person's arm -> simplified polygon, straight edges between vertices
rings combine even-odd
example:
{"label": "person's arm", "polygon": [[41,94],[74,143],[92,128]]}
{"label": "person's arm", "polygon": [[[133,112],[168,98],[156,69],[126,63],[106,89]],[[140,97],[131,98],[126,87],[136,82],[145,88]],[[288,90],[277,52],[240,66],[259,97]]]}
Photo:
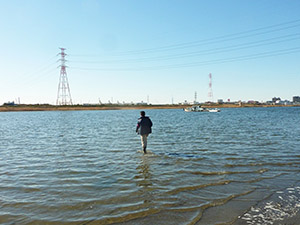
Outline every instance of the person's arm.
{"label": "person's arm", "polygon": [[138,122],[136,127],[136,131],[137,133],[140,126],[141,120],[138,120]]}

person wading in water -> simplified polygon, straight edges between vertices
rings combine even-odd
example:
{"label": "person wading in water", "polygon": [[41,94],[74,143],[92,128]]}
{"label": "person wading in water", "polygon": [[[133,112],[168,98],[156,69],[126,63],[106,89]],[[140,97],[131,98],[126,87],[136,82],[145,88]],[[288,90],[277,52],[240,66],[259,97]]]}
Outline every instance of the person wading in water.
{"label": "person wading in water", "polygon": [[147,138],[150,133],[152,133],[152,129],[151,128],[153,124],[149,117],[147,117],[146,118],[144,110],[140,112],[141,117],[138,120],[137,126],[136,128],[136,132],[141,136],[141,140],[142,146],[144,153],[148,153],[146,152],[147,144]]}

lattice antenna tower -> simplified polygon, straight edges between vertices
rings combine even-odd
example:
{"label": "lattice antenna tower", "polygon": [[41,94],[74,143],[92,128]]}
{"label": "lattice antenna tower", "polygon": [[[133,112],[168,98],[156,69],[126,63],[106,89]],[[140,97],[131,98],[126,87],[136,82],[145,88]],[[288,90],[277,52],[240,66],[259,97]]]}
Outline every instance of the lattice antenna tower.
{"label": "lattice antenna tower", "polygon": [[56,105],[72,105],[72,100],[69,86],[66,69],[66,60],[65,58],[67,54],[65,52],[66,49],[64,48],[60,48],[61,52],[58,54],[61,56],[60,63],[61,61],[60,70],[60,76],[59,81],[57,98]]}
{"label": "lattice antenna tower", "polygon": [[212,81],[212,75],[210,72],[209,77],[209,90],[208,95],[209,101],[213,102],[214,99],[213,98]]}

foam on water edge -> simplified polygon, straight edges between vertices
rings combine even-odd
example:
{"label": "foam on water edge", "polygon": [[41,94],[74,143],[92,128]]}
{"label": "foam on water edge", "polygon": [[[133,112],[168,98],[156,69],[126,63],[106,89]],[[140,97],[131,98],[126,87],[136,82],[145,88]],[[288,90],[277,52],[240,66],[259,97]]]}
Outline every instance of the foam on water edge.
{"label": "foam on water edge", "polygon": [[288,218],[295,217],[300,210],[300,185],[295,187],[290,187],[283,190],[275,193],[268,199],[261,202],[246,212],[246,213],[239,217],[238,222],[242,222],[243,221],[250,225],[265,224],[273,224],[279,221],[282,221]]}

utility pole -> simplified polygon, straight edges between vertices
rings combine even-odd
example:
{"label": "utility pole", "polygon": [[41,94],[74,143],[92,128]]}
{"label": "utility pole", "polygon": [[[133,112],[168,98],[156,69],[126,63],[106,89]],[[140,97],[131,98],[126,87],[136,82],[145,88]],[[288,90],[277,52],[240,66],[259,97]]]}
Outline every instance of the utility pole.
{"label": "utility pole", "polygon": [[61,56],[60,63],[61,61],[60,70],[60,76],[59,81],[57,98],[56,105],[72,105],[72,100],[69,85],[66,70],[66,60],[65,58],[67,54],[65,52],[66,49],[64,48],[60,48],[61,52],[58,54]]}

